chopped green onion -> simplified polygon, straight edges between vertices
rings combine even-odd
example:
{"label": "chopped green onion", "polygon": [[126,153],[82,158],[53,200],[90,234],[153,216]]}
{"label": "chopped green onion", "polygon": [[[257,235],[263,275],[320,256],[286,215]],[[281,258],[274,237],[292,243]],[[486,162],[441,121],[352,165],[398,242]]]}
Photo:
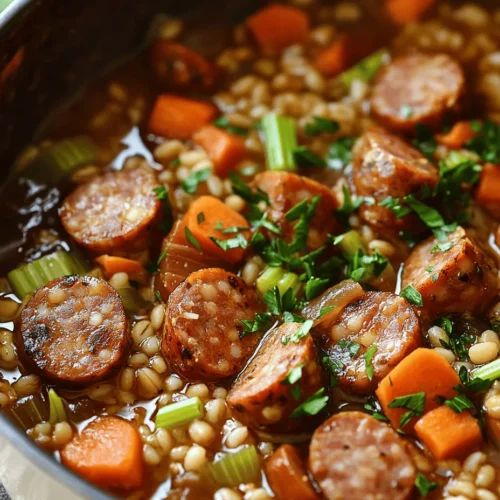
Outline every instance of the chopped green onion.
{"label": "chopped green onion", "polygon": [[270,113],[262,119],[262,125],[265,138],[267,163],[269,170],[275,170],[296,171],[297,168],[294,157],[294,152],[297,148],[297,141],[296,128],[294,120],[288,117],[278,115],[274,113]]}
{"label": "chopped green onion", "polygon": [[374,79],[376,75],[381,68],[389,59],[389,55],[386,49],[382,49],[359,61],[356,65],[355,65],[340,75],[339,78],[344,85],[349,88],[354,80],[360,80],[365,82],[369,82]]}
{"label": "chopped green onion", "polygon": [[60,141],[42,150],[28,166],[23,173],[23,176],[39,182],[55,184],[63,179],[77,168],[95,161],[97,157],[98,149],[94,141],[88,137],[84,136],[80,136]]}
{"label": "chopped green onion", "polygon": [[234,487],[240,484],[253,482],[259,477],[261,465],[259,455],[255,446],[246,446],[234,453],[228,453],[221,459],[216,462],[207,465],[208,471],[214,480],[218,483],[225,486]]}
{"label": "chopped green onion", "polygon": [[21,299],[53,280],[60,277],[78,274],[82,275],[86,273],[85,265],[73,254],[61,250],[38,259],[30,263],[24,264],[9,272],[7,276],[12,287],[17,296]]}
{"label": "chopped green onion", "polygon": [[66,411],[62,400],[52,388],[48,392],[49,399],[50,413],[49,420],[50,424],[54,425],[59,422],[67,421]]}
{"label": "chopped green onion", "polygon": [[204,411],[204,407],[199,397],[193,397],[188,399],[167,405],[161,408],[158,412],[155,421],[156,427],[176,428],[202,416]]}
{"label": "chopped green onion", "polygon": [[478,378],[482,380],[495,380],[500,378],[500,359],[497,359],[471,372],[471,378],[476,379]]}
{"label": "chopped green onion", "polygon": [[474,153],[469,151],[467,155],[460,151],[456,150],[450,150],[442,162],[449,168],[454,168],[464,163],[472,161],[475,162],[481,161],[480,160],[479,156]]}
{"label": "chopped green onion", "polygon": [[137,289],[130,286],[126,286],[128,287],[116,288],[116,290],[120,296],[124,308],[127,312],[132,313],[138,313],[152,306],[152,304],[148,301],[142,297]]}
{"label": "chopped green onion", "polygon": [[268,266],[256,281],[256,286],[259,292],[263,295],[270,290],[277,286],[281,295],[284,295],[289,288],[291,287],[296,296],[300,291],[302,286],[297,274],[287,271],[280,267],[272,267]]}

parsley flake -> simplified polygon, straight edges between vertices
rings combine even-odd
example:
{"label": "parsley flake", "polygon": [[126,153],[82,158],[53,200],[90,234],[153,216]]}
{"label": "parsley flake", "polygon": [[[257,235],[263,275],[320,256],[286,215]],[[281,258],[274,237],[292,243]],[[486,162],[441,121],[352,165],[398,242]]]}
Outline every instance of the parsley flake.
{"label": "parsley flake", "polygon": [[307,399],[291,413],[290,417],[294,419],[302,417],[318,415],[316,414],[320,413],[326,407],[328,402],[329,396],[325,394],[325,389],[321,388],[315,393]]}
{"label": "parsley flake", "polygon": [[300,342],[300,340],[306,337],[314,324],[313,320],[306,320],[295,332],[290,335],[283,336],[282,340],[282,344],[286,346],[289,342],[296,343]]}
{"label": "parsley flake", "polygon": [[202,248],[200,244],[191,231],[186,225],[185,228],[185,236],[187,241],[201,253],[202,253]]}
{"label": "parsley flake", "polygon": [[405,298],[412,304],[419,307],[423,306],[423,299],[421,294],[413,285],[409,285],[401,291],[400,294],[401,297]]}
{"label": "parsley flake", "polygon": [[325,167],[325,161],[320,157],[313,153],[310,149],[305,146],[298,146],[293,150],[293,154],[295,161],[299,166],[304,167]]}
{"label": "parsley flake", "polygon": [[307,136],[313,136],[317,135],[321,133],[328,133],[332,134],[337,133],[340,127],[338,122],[331,120],[318,116],[313,116],[313,121],[306,124],[304,128],[304,131]]}
{"label": "parsley flake", "polygon": [[373,356],[374,356],[377,350],[378,346],[374,343],[366,352],[364,355],[367,376],[370,381],[373,379],[374,373],[374,369],[372,363]]}
{"label": "parsley flake", "polygon": [[331,144],[326,158],[326,162],[329,168],[339,171],[343,169],[352,162],[352,149],[356,141],[356,139],[352,137],[343,137],[345,138],[340,138]]}
{"label": "parsley flake", "polygon": [[244,136],[248,134],[248,128],[239,127],[231,125],[228,118],[226,116],[222,116],[214,120],[213,124],[217,127],[225,130],[229,133],[237,135]]}
{"label": "parsley flake", "polygon": [[182,186],[185,192],[189,194],[196,194],[199,184],[205,182],[211,174],[211,168],[205,168],[192,173],[182,182]]}
{"label": "parsley flake", "polygon": [[415,482],[415,484],[421,495],[425,497],[431,492],[435,490],[439,484],[433,481],[429,481],[422,473],[418,472]]}
{"label": "parsley flake", "polygon": [[389,408],[403,408],[409,410],[401,416],[400,423],[400,428],[402,428],[414,417],[422,415],[424,410],[426,396],[425,392],[416,393],[394,398],[388,405]]}
{"label": "parsley flake", "polygon": [[465,410],[474,408],[474,404],[470,400],[465,394],[462,393],[452,398],[444,401],[444,404],[451,408],[455,413],[460,413]]}

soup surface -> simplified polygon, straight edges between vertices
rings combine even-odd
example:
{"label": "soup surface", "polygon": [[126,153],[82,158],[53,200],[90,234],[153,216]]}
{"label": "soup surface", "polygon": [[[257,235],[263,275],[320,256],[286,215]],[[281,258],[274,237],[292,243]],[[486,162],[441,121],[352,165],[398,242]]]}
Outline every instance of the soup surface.
{"label": "soup surface", "polygon": [[500,144],[500,10],[478,4],[404,0],[324,2],[295,0],[236,15],[235,25],[206,24],[206,12],[185,20],[159,17],[143,51],[99,81],[89,85],[73,103],[54,115],[38,140],[23,152],[1,202],[5,225],[0,250],[0,408],[40,446],[74,472],[119,497],[133,499],[302,500],[444,498],[491,500],[500,498],[497,450],[500,440],[500,314],[499,290]]}

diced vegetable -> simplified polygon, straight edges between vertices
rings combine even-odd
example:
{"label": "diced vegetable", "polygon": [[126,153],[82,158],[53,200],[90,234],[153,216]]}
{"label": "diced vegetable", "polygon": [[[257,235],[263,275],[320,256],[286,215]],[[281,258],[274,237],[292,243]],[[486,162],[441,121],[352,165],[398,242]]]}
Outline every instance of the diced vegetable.
{"label": "diced vegetable", "polygon": [[447,406],[443,405],[429,412],[419,419],[415,425],[415,431],[418,438],[428,449],[436,460],[459,459],[463,458],[480,448],[483,441],[480,427],[478,421],[466,411],[459,413],[455,412]]}
{"label": "diced vegetable", "polygon": [[153,108],[149,121],[148,129],[155,134],[166,138],[191,139],[192,135],[204,126],[212,122],[218,112],[212,104],[208,102],[189,99],[170,94],[163,94],[158,97]]}
{"label": "diced vegetable", "polygon": [[338,74],[345,70],[349,66],[348,43],[348,39],[346,35],[341,35],[322,51],[316,58],[315,63],[316,67],[325,75],[330,77]]}
{"label": "diced vegetable", "polygon": [[91,482],[104,487],[113,487],[121,489],[129,489],[141,487],[144,477],[144,467],[142,455],[143,446],[139,432],[131,423],[121,418],[110,416],[105,416],[92,421],[80,434],[75,436],[61,451],[61,460],[64,465]]}
{"label": "diced vegetable", "polygon": [[299,453],[298,449],[288,444],[284,444],[277,449],[265,462],[265,467],[266,477],[277,499],[278,500],[316,500],[319,498],[308,478],[306,470]]}
{"label": "diced vegetable", "polygon": [[225,486],[235,487],[243,483],[248,483],[256,480],[260,475],[260,459],[259,454],[254,445],[246,446],[234,453],[228,453],[221,459],[208,465],[208,471],[213,479],[218,483]]}
{"label": "diced vegetable", "polygon": [[72,138],[65,139],[55,143],[48,147],[43,149],[27,167],[23,172],[23,176],[42,183],[56,184],[73,172],[77,168],[95,162],[98,152],[98,148],[94,141],[88,137],[84,136],[80,136]]}
{"label": "diced vegetable", "polygon": [[437,134],[436,137],[437,142],[451,149],[459,149],[463,147],[469,141],[475,137],[478,133],[474,131],[470,121],[461,121],[456,123],[455,123],[449,132],[445,134]]}
{"label": "diced vegetable", "polygon": [[[419,348],[402,360],[380,383],[376,393],[385,414],[397,430],[400,426],[400,421],[403,414],[407,412],[409,408],[389,406],[395,399],[423,392],[425,396],[424,414],[432,410],[438,406],[437,397],[446,398],[452,398],[457,395],[456,387],[460,385],[459,377],[450,364],[433,349]],[[408,433],[412,431],[416,418],[412,418],[403,430]]]}
{"label": "diced vegetable", "polygon": [[212,125],[207,125],[199,130],[193,137],[194,142],[204,148],[207,152],[214,165],[214,173],[220,177],[227,177],[228,171],[233,169],[236,165],[244,156],[246,151],[244,140],[237,135],[228,132]]}
{"label": "diced vegetable", "polygon": [[479,203],[488,204],[500,204],[500,165],[496,165],[488,163],[483,166],[478,186],[476,190],[475,197]]}
{"label": "diced vegetable", "polygon": [[386,49],[382,49],[363,59],[346,71],[339,75],[339,79],[345,86],[349,88],[354,80],[360,80],[365,82],[369,82],[373,80],[382,66],[389,61],[389,55]]}
{"label": "diced vegetable", "polygon": [[52,388],[48,392],[50,409],[50,413],[49,422],[53,425],[59,422],[66,421],[67,419],[65,408],[62,400]]}
{"label": "diced vegetable", "polygon": [[0,381],[0,388],[6,391],[2,393],[9,395],[9,388],[12,392],[12,403],[17,403],[6,411],[6,413],[12,420],[24,430],[32,428],[37,424],[46,421],[50,419],[49,409],[47,406],[47,402],[42,396],[40,392],[36,393],[17,402],[17,396],[10,387],[1,387],[3,381]]}
{"label": "diced vegetable", "polygon": [[500,378],[500,359],[497,359],[480,367],[471,372],[471,378],[474,379],[478,378],[484,380],[492,380],[490,381],[496,380]]}
{"label": "diced vegetable", "polygon": [[402,25],[413,21],[422,15],[435,4],[435,0],[386,0],[385,6],[388,14],[391,19],[395,24]]}
{"label": "diced vegetable", "polygon": [[119,272],[124,272],[128,274],[129,279],[142,282],[147,278],[147,272],[140,262],[130,259],[107,255],[102,255],[94,260],[103,268],[105,278],[108,279],[113,275]]}
{"label": "diced vegetable", "polygon": [[178,427],[202,416],[204,412],[203,404],[197,396],[177,402],[169,404],[161,408],[156,415],[155,423],[156,427],[160,427],[173,428]]}
{"label": "diced vegetable", "polygon": [[[246,219],[217,198],[210,196],[202,196],[190,204],[183,222],[200,246],[203,253],[219,257],[233,264],[240,262],[243,258],[250,238],[250,233]],[[204,220],[200,221],[198,215],[204,213]]]}
{"label": "diced vegetable", "polygon": [[275,170],[296,171],[297,167],[294,157],[294,152],[297,147],[297,138],[295,122],[292,118],[278,115],[274,113],[270,113],[262,119],[262,128],[265,136],[266,150],[267,166],[269,170]]}
{"label": "diced vegetable", "polygon": [[307,14],[303,11],[295,7],[279,4],[271,4],[247,19],[247,23],[261,50],[267,54],[274,54],[293,44],[303,44],[309,39],[309,19]]}
{"label": "diced vegetable", "polygon": [[301,312],[304,318],[314,320],[314,326],[326,330],[330,328],[336,320],[346,305],[364,295],[364,291],[360,284],[352,280],[345,280],[326,290],[318,297],[310,301]]}
{"label": "diced vegetable", "polygon": [[[446,156],[443,161],[448,169],[452,169],[466,162],[471,162],[471,154],[473,157],[474,153],[470,152],[466,155],[460,151],[456,150],[450,150]],[[476,158],[479,160],[479,157]]]}
{"label": "diced vegetable", "polygon": [[151,302],[150,302],[142,297],[137,289],[130,286],[126,287],[116,288],[116,290],[120,296],[124,309],[128,312],[133,314],[137,314],[142,311],[152,306]]}
{"label": "diced vegetable", "polygon": [[259,292],[263,295],[270,290],[277,286],[282,297],[290,287],[297,296],[301,288],[301,283],[297,274],[287,271],[280,267],[272,267],[268,266],[256,281],[256,286]]}
{"label": "diced vegetable", "polygon": [[19,298],[23,298],[54,279],[64,276],[75,275],[84,275],[86,272],[85,264],[75,255],[61,250],[38,259],[30,263],[24,264],[13,270],[8,273],[8,279],[14,291]]}
{"label": "diced vegetable", "polygon": [[344,234],[338,245],[341,249],[348,257],[352,258],[356,253],[360,249],[364,251],[368,250],[362,241],[360,236],[358,232],[354,230],[351,230]]}

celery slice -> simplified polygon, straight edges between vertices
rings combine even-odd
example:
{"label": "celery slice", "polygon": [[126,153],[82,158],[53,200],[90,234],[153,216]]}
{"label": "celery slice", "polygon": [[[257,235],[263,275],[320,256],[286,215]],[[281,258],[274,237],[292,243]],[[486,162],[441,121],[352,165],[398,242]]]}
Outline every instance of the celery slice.
{"label": "celery slice", "polygon": [[382,49],[377,51],[360,61],[355,65],[346,71],[339,75],[339,79],[345,86],[349,88],[354,80],[360,80],[365,82],[369,82],[374,79],[381,67],[389,61],[389,54],[386,49]]}
{"label": "celery slice", "polygon": [[137,313],[147,308],[152,305],[139,294],[138,290],[132,287],[125,287],[121,288],[116,288],[116,290],[119,294],[123,304],[124,308],[127,312],[133,313]]}
{"label": "celery slice", "polygon": [[156,427],[176,428],[202,416],[204,412],[204,405],[198,397],[193,397],[188,399],[167,405],[161,408],[156,415],[155,423]]}
{"label": "celery slice", "polygon": [[48,392],[49,399],[50,413],[49,420],[50,424],[54,425],[59,422],[67,421],[67,417],[63,401],[52,388]]}
{"label": "celery slice", "polygon": [[64,276],[79,274],[80,275],[85,274],[86,270],[85,266],[81,260],[73,254],[61,250],[45,256],[30,263],[24,264],[9,272],[7,276],[12,287],[17,296],[22,299],[26,296],[31,294],[36,290],[54,279]]}
{"label": "celery slice", "polygon": [[297,166],[294,157],[294,151],[297,147],[297,138],[295,122],[292,118],[278,115],[274,113],[270,113],[262,119],[262,127],[265,137],[267,163],[269,170],[297,171]]}
{"label": "celery slice", "polygon": [[287,271],[280,267],[274,267],[268,266],[256,281],[256,286],[259,292],[263,295],[270,290],[277,286],[281,295],[283,296],[289,288],[292,288],[295,294],[298,295],[301,289],[302,285],[297,274]]}
{"label": "celery slice", "polygon": [[77,168],[84,165],[92,163],[96,160],[98,152],[97,146],[93,140],[85,136],[79,136],[72,138],[62,140],[42,150],[28,166],[23,173],[24,176],[38,182],[55,184],[63,179]]}
{"label": "celery slice", "polygon": [[366,253],[367,249],[361,239],[360,234],[352,229],[344,234],[341,240],[338,245],[342,250],[348,257],[352,258],[359,249]]}
{"label": "celery slice", "polygon": [[221,459],[208,465],[208,470],[213,479],[219,484],[232,487],[238,486],[239,484],[252,482],[258,478],[260,473],[260,458],[255,446],[246,446],[234,453],[230,453],[226,455]]}
{"label": "celery slice", "polygon": [[484,380],[495,380],[500,378],[500,359],[497,359],[489,363],[478,368],[471,372],[471,378],[478,378]]}

